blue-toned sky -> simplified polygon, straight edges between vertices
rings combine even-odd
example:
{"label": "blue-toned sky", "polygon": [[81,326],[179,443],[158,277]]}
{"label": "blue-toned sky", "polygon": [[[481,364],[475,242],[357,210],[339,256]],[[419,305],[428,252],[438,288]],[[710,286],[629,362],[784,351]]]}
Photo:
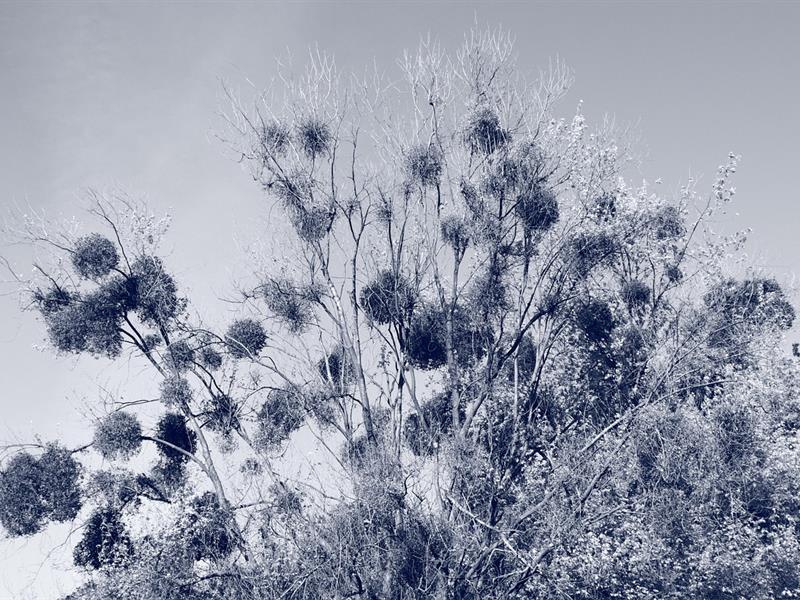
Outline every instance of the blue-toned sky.
{"label": "blue-toned sky", "polygon": [[[274,57],[287,50],[299,56],[314,44],[335,54],[341,70],[360,70],[374,59],[386,68],[428,31],[453,49],[476,18],[483,24],[504,25],[515,35],[522,68],[535,72],[557,54],[575,70],[576,84],[559,109],[570,116],[581,98],[590,121],[609,113],[621,124],[636,123],[641,136],[642,178],[663,178],[662,193],[674,192],[690,176],[703,176],[707,186],[730,150],[743,154],[729,226],[752,227],[751,260],[790,280],[800,267],[798,178],[800,173],[800,67],[800,3],[670,2],[460,3],[456,2],[176,3],[0,2],[0,205],[27,204],[55,215],[79,213],[85,203],[80,194],[88,187],[120,187],[175,215],[168,243],[170,269],[209,306],[230,290],[232,265],[243,256],[236,240],[256,235],[266,206],[260,192],[212,136],[220,101],[220,77],[239,85],[248,79],[261,86],[274,76]],[[16,298],[3,295],[0,299],[0,379],[4,383],[0,415],[0,441],[30,437],[36,430],[74,442],[89,438],[79,410],[105,382],[120,380],[119,366],[55,358],[34,348],[44,337],[32,314],[20,314]],[[64,539],[63,529],[22,543],[0,540],[0,598],[54,598],[73,581],[49,565],[38,569],[47,548]],[[1,251],[27,270],[21,249],[5,248]],[[66,565],[69,556],[62,551],[55,559]]]}

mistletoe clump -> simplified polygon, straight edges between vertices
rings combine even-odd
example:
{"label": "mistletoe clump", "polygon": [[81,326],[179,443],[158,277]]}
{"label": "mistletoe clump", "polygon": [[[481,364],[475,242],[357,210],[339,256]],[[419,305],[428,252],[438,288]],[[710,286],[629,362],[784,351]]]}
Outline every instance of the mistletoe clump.
{"label": "mistletoe clump", "polygon": [[375,280],[361,289],[360,304],[369,318],[376,324],[400,323],[407,319],[414,307],[415,297],[411,285],[405,277],[390,270],[381,270]]}
{"label": "mistletoe clump", "polygon": [[502,128],[499,116],[490,106],[480,105],[469,114],[464,134],[464,139],[467,146],[472,152],[479,152],[487,155],[504,146],[509,142],[511,137],[510,133]]}
{"label": "mistletoe clump", "polygon": [[212,347],[208,346],[204,346],[198,350],[198,359],[201,365],[207,369],[212,371],[220,368],[222,364],[223,360],[222,354]]}
{"label": "mistletoe clump", "polygon": [[441,230],[442,238],[453,250],[456,256],[462,255],[469,245],[471,236],[469,224],[465,219],[455,215],[449,215],[441,219]]}
{"label": "mistletoe clump", "polygon": [[257,356],[266,345],[267,336],[261,323],[251,318],[245,318],[233,322],[227,330],[225,337],[229,353],[235,358],[239,359]]}
{"label": "mistletoe clump", "polygon": [[413,413],[406,418],[403,431],[405,439],[411,451],[417,456],[429,456],[437,449],[442,438],[452,430],[452,415],[451,398],[449,392],[442,392],[421,403],[419,412]]}
{"label": "mistletoe clump", "polygon": [[114,242],[96,233],[81,238],[76,242],[72,257],[72,263],[78,275],[86,279],[97,279],[105,276],[118,266],[119,258]]}
{"label": "mistletoe clump", "polygon": [[537,345],[530,334],[526,334],[520,340],[513,354],[505,364],[505,370],[508,380],[513,382],[515,376],[514,367],[516,362],[518,382],[523,383],[530,379],[534,374],[537,362]]}
{"label": "mistletoe clump", "polygon": [[405,158],[409,181],[413,182],[424,188],[437,186],[440,182],[443,166],[443,159],[438,148],[432,145],[418,145],[409,149]]}
{"label": "mistletoe clump", "polygon": [[288,439],[291,434],[304,424],[305,412],[301,400],[294,391],[286,389],[278,389],[270,391],[266,400],[257,413],[258,430],[257,443],[267,450],[277,448]]}
{"label": "mistletoe clump", "polygon": [[161,459],[154,471],[155,478],[160,481],[168,488],[176,488],[184,481],[186,472],[186,463],[190,460],[189,455],[194,454],[196,450],[197,434],[187,426],[186,418],[179,413],[169,412],[161,417],[156,426],[155,433],[156,443]]}
{"label": "mistletoe clump", "polygon": [[95,431],[93,446],[104,458],[112,460],[118,458],[126,459],[138,452],[142,441],[142,430],[139,422],[135,415],[127,412],[119,411],[112,413],[102,420]]}
{"label": "mistletoe clump", "polygon": [[598,222],[608,222],[616,216],[617,211],[616,198],[611,194],[602,194],[593,200],[593,201],[589,208],[590,212]]}
{"label": "mistletoe clump", "polygon": [[531,189],[521,194],[517,202],[516,211],[523,225],[528,231],[537,232],[543,232],[549,230],[559,220],[559,210],[557,198],[553,192],[539,185],[533,185]]}
{"label": "mistletoe clump", "polygon": [[600,343],[608,341],[615,326],[615,321],[609,305],[604,301],[597,299],[591,299],[580,304],[575,312],[575,322],[577,327],[586,337],[589,340],[596,343]]}
{"label": "mistletoe clump", "polygon": [[12,457],[0,474],[0,522],[11,536],[22,536],[31,535],[41,530],[47,520],[62,522],[75,518],[80,510],[81,498],[79,486],[80,468],[69,451],[56,445],[49,445],[38,459],[28,452],[20,452]]}
{"label": "mistletoe clump", "polygon": [[160,397],[161,401],[168,406],[180,408],[189,404],[192,400],[193,394],[190,384],[184,377],[173,375],[162,380],[160,387]]}
{"label": "mistletoe clump", "polygon": [[311,290],[299,289],[291,280],[283,278],[269,280],[262,286],[261,292],[267,306],[274,314],[285,322],[292,333],[298,333],[304,330],[313,320],[314,315],[312,307],[312,301],[315,296]]}
{"label": "mistletoe clump", "polygon": [[239,407],[236,402],[231,396],[221,393],[217,393],[212,395],[209,405],[208,416],[208,424],[211,429],[227,437],[234,430],[239,429],[239,420],[238,415]]}
{"label": "mistletoe clump", "polygon": [[318,241],[328,233],[333,225],[336,215],[335,207],[330,203],[325,201],[323,194],[315,194],[315,183],[311,177],[300,171],[294,171],[285,176],[281,176],[271,187],[283,203],[286,209],[290,220],[298,236],[304,241],[313,242]]}
{"label": "mistletoe clump", "polygon": [[156,327],[161,326],[166,327],[183,309],[186,302],[179,298],[176,284],[173,278],[164,269],[162,262],[158,257],[142,255],[131,264],[132,278],[135,282],[136,292],[136,311],[139,317],[144,324]]}
{"label": "mistletoe clump", "polygon": [[664,205],[655,212],[652,217],[652,226],[655,232],[656,238],[660,240],[671,240],[681,237],[685,232],[685,226],[680,211],[677,207],[670,205]]}
{"label": "mistletoe clump", "polygon": [[106,281],[87,294],[71,293],[60,288],[54,288],[46,293],[36,292],[34,298],[45,321],[51,343],[61,352],[80,353],[87,352],[93,355],[113,358],[119,355],[122,349],[121,326],[127,312],[136,306],[135,290],[132,282],[129,278],[115,277]]}
{"label": "mistletoe clump", "polygon": [[166,364],[173,370],[178,372],[187,370],[191,368],[194,362],[195,356],[195,352],[186,340],[178,340],[170,344],[167,349],[165,359]]}
{"label": "mistletoe clump", "polygon": [[155,432],[157,439],[168,443],[158,445],[159,452],[169,460],[185,462],[189,460],[187,454],[195,454],[197,434],[187,427],[186,419],[181,414],[169,412],[161,417],[156,426]]}
{"label": "mistletoe clump", "polygon": [[624,284],[621,291],[621,296],[626,305],[633,310],[644,306],[650,301],[651,291],[650,287],[644,282],[637,280],[631,280]]}
{"label": "mistletoe clump", "polygon": [[309,117],[301,122],[298,126],[297,131],[297,140],[299,145],[308,157],[313,159],[320,155],[327,153],[330,150],[333,139],[328,125],[320,119],[313,117]]}
{"label": "mistletoe clump", "polygon": [[289,146],[291,134],[288,128],[279,122],[271,121],[263,126],[259,140],[262,147],[268,154],[279,156],[285,154]]}
{"label": "mistletoe clump", "polygon": [[709,336],[709,344],[716,347],[738,347],[739,343],[738,337],[747,329],[767,329],[786,330],[792,327],[796,314],[794,309],[788,301],[780,285],[774,279],[754,278],[741,281],[727,279],[713,286],[704,296],[703,300],[711,315],[713,327]]}
{"label": "mistletoe clump", "polygon": [[331,386],[338,393],[343,393],[351,385],[355,382],[356,372],[353,364],[343,346],[337,346],[333,351],[317,363],[317,369],[324,382]]}
{"label": "mistletoe clump", "polygon": [[[447,312],[431,304],[423,304],[421,310],[415,313],[405,345],[405,350],[413,365],[425,370],[437,369],[447,364]],[[454,356],[461,365],[468,365],[484,355],[490,332],[486,324],[476,323],[470,313],[457,306],[452,317]]]}
{"label": "mistletoe clump", "polygon": [[584,279],[594,269],[610,260],[617,251],[618,246],[615,240],[608,234],[604,232],[578,234],[571,242],[571,257],[573,267],[577,276]]}

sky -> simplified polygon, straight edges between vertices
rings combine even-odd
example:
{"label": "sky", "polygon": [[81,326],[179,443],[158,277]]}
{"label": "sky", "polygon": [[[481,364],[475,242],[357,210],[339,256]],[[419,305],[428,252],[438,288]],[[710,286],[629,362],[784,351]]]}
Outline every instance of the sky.
{"label": "sky", "polygon": [[[213,136],[220,126],[221,80],[237,87],[264,86],[275,76],[275,58],[288,51],[299,58],[313,45],[334,55],[341,71],[360,70],[374,62],[390,71],[405,49],[412,49],[428,32],[453,51],[473,23],[504,26],[516,37],[520,68],[533,74],[558,55],[574,70],[576,83],[557,111],[569,117],[581,100],[590,124],[609,114],[621,125],[635,125],[640,136],[640,178],[663,181],[659,192],[669,197],[690,177],[699,177],[707,190],[730,151],[743,155],[736,178],[737,196],[726,228],[751,227],[750,263],[791,282],[800,269],[800,201],[798,197],[800,61],[800,3],[674,2],[516,2],[316,2],[312,3],[244,2],[32,2],[18,3],[0,0],[0,210],[22,205],[56,216],[82,215],[88,188],[116,188],[146,199],[156,211],[173,213],[175,223],[167,238],[168,264],[182,285],[218,317],[230,309],[215,299],[229,294],[244,240],[258,238],[268,204],[260,191]],[[0,415],[0,441],[30,439],[35,433],[77,444],[90,436],[83,414],[101,385],[137,376],[103,361],[77,361],[40,351],[44,330],[31,313],[21,313],[17,297],[0,295],[0,379],[5,383]],[[0,599],[55,598],[75,581],[62,573],[69,556],[62,551],[41,567],[47,549],[62,542],[66,531],[58,529],[26,541],[0,541]],[[30,252],[2,243],[0,250],[22,273],[30,270]]]}

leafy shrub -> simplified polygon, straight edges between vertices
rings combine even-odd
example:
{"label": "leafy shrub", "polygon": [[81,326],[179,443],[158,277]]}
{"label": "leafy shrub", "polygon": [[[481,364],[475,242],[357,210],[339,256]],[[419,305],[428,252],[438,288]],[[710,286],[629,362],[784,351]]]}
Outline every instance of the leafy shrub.
{"label": "leafy shrub", "polygon": [[142,429],[138,420],[132,413],[117,411],[108,415],[98,426],[95,431],[93,445],[96,450],[105,458],[112,460],[118,458],[126,459],[138,452],[142,442]]}
{"label": "leafy shrub", "polygon": [[261,351],[266,346],[267,336],[262,325],[256,320],[248,318],[244,318],[233,322],[226,332],[225,339],[227,343],[229,353],[235,358],[239,359],[258,355]]}
{"label": "leafy shrub", "polygon": [[94,233],[79,239],[76,243],[72,256],[72,264],[78,274],[85,279],[97,279],[103,277],[112,271],[118,265],[119,257],[115,244],[110,240],[98,234]]}
{"label": "leafy shrub", "polygon": [[377,324],[402,323],[408,319],[414,306],[415,298],[411,285],[402,275],[396,275],[392,270],[381,270],[375,280],[362,288],[360,296],[360,305],[370,319]]}

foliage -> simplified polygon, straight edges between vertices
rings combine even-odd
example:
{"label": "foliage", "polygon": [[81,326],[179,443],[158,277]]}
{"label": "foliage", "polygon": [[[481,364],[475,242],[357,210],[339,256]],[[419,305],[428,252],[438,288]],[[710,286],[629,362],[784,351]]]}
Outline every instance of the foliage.
{"label": "foliage", "polygon": [[257,415],[258,425],[257,440],[260,445],[266,449],[272,449],[285,442],[292,433],[303,425],[305,415],[302,404],[300,404],[297,394],[290,390],[271,390],[266,400],[259,410]]}
{"label": "foliage", "polygon": [[117,411],[111,413],[100,422],[95,431],[93,446],[104,458],[111,459],[119,458],[126,459],[137,453],[141,445],[142,428],[135,415],[122,411]]}
{"label": "foliage", "polygon": [[82,277],[88,279],[95,279],[103,277],[117,267],[119,261],[119,257],[116,247],[112,241],[96,233],[81,238],[76,242],[72,257],[72,264],[78,274]]}
{"label": "foliage", "polygon": [[21,536],[30,535],[39,531],[49,519],[56,521],[67,521],[76,517],[81,505],[81,496],[79,486],[80,471],[78,464],[67,450],[50,444],[38,458],[26,452],[14,455],[8,462],[0,474],[0,522],[10,535]]}
{"label": "foliage", "polygon": [[[530,86],[515,70],[511,40],[502,33],[475,31],[455,55],[432,43],[401,61],[403,85],[348,86],[332,60],[317,54],[305,76],[277,78],[284,87],[245,106],[232,96],[225,137],[270,200],[270,243],[251,250],[251,276],[237,289],[243,315],[220,332],[183,297],[158,254],[161,221],[137,205],[96,200],[91,212],[112,229],[112,244],[98,233],[65,246],[75,235],[27,224],[31,242],[60,254],[52,264],[39,264],[27,291],[56,351],[119,360],[118,374],[145,371],[145,399],[125,401],[97,427],[94,443],[71,450],[44,445],[40,456],[9,446],[0,475],[0,522],[10,535],[32,535],[52,520],[78,519],[83,525],[74,556],[87,581],[73,596],[86,600],[307,600],[319,598],[455,599],[800,598],[800,362],[787,351],[795,314],[788,291],[766,273],[729,274],[745,236],[715,234],[715,224],[733,200],[737,156],[720,166],[709,193],[690,181],[674,199],[628,179],[630,150],[608,125],[592,131],[580,110],[566,120],[553,110],[572,77],[560,63]],[[143,472],[75,462],[90,445],[111,459],[130,455],[150,443],[158,459]],[[145,463],[145,451],[128,468]]]}
{"label": "foliage", "polygon": [[414,307],[415,301],[415,295],[409,282],[404,277],[389,270],[381,270],[374,281],[361,288],[360,305],[371,320],[377,324],[400,323],[407,321]]}
{"label": "foliage", "polygon": [[443,165],[439,150],[434,145],[419,145],[411,148],[406,155],[406,163],[409,180],[423,187],[434,187],[438,185],[440,181]]}
{"label": "foliage", "polygon": [[263,327],[259,322],[253,319],[246,318],[238,320],[232,323],[228,329],[225,337],[228,347],[229,353],[235,358],[251,358],[257,356],[266,345],[267,337]]}
{"label": "foliage", "polygon": [[91,515],[85,526],[81,539],[75,547],[73,554],[75,564],[79,566],[96,569],[125,560],[132,551],[132,545],[120,515],[112,509],[104,508],[96,511]]}

